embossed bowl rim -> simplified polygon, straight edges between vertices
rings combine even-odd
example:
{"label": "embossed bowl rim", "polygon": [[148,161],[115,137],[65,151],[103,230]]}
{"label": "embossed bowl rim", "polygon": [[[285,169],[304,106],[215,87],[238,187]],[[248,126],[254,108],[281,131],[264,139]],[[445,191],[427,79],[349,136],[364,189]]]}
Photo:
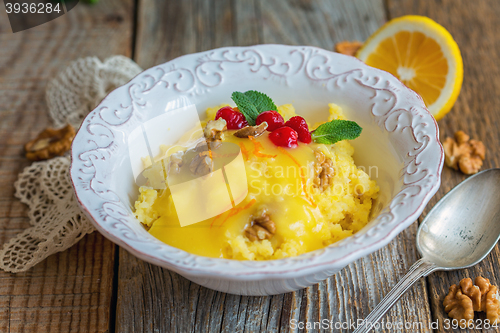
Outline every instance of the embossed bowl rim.
{"label": "embossed bowl rim", "polygon": [[[426,204],[439,188],[444,157],[436,121],[426,108],[420,96],[408,88],[391,74],[368,66],[355,58],[313,47],[267,44],[244,47],[227,47],[183,56],[142,72],[126,84],[111,92],[84,120],[73,142],[72,149],[71,179],[79,205],[95,226],[103,235],[141,259],[172,270],[186,276],[196,276],[245,281],[256,280],[290,278],[327,270],[338,270],[355,260],[375,251],[389,243],[396,235],[414,222],[422,212]],[[114,155],[125,142],[113,142],[106,147],[98,146],[104,139],[90,129],[101,126],[114,133],[113,125],[104,122],[103,114],[122,120],[126,101],[117,97],[129,94],[131,113],[129,120],[141,113],[132,96],[138,88],[149,89],[158,71],[175,70],[184,70],[195,73],[202,60],[217,57],[222,64],[229,55],[253,54],[264,62],[268,56],[274,63],[267,63],[268,69],[273,68],[279,56],[283,63],[294,52],[304,54],[302,67],[306,68],[313,56],[325,57],[325,64],[331,61],[353,69],[339,75],[358,73],[361,84],[372,84],[375,90],[394,95],[395,104],[385,115],[384,126],[395,112],[405,113],[411,121],[411,134],[420,146],[408,149],[404,167],[401,171],[409,179],[387,208],[373,219],[379,222],[368,230],[362,231],[331,246],[295,257],[268,261],[243,261],[205,257],[188,253],[137,232],[138,221],[127,211],[125,203],[113,201],[113,184],[105,183],[109,177],[103,170],[111,167],[110,163]],[[419,189],[410,204],[406,198],[409,187]],[[364,81],[363,73],[371,73],[376,80]],[[328,74],[334,74],[331,66],[322,70]],[[401,106],[396,96],[404,97]],[[375,102],[371,110],[373,117],[380,117],[374,114]],[[420,173],[426,174],[416,179],[411,178]],[[94,169],[91,180],[86,180]]]}

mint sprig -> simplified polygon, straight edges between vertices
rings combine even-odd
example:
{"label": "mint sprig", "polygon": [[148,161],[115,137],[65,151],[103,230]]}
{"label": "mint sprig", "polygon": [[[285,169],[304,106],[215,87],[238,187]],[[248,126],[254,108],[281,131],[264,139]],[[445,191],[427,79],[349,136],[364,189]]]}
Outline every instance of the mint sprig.
{"label": "mint sprig", "polygon": [[233,92],[232,97],[233,100],[236,104],[239,110],[245,117],[250,126],[255,126],[255,121],[257,117],[260,113],[258,111],[256,107],[248,97],[244,93],[238,92]]}
{"label": "mint sprig", "polygon": [[254,90],[251,90],[244,93],[251,101],[255,106],[259,114],[263,112],[272,110],[273,111],[278,111],[277,107],[271,98],[265,94]]}
{"label": "mint sprig", "polygon": [[239,110],[245,117],[250,126],[254,126],[256,118],[260,113],[271,110],[277,111],[277,107],[270,97],[264,94],[257,91],[251,90],[244,93],[240,92],[233,92],[231,97],[237,106]]}
{"label": "mint sprig", "polygon": [[360,136],[362,129],[357,123],[353,121],[343,120],[332,120],[332,121],[325,123],[321,125],[315,130],[311,134],[313,141],[317,143],[328,144],[333,144],[340,141],[345,140],[352,140]]}

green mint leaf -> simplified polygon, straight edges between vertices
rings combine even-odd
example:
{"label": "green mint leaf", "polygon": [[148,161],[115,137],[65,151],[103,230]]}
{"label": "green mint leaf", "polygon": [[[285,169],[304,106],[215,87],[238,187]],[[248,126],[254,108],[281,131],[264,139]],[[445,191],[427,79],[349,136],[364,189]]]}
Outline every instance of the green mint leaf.
{"label": "green mint leaf", "polygon": [[236,104],[241,113],[244,115],[247,121],[251,126],[255,125],[256,118],[260,113],[271,110],[277,111],[277,107],[270,97],[262,93],[252,90],[244,93],[238,92],[233,92],[232,97],[233,100]]}
{"label": "green mint leaf", "polygon": [[253,103],[244,93],[238,92],[233,92],[232,96],[231,96],[233,100],[237,106],[239,110],[245,117],[250,126],[255,126],[255,121],[260,112],[259,113],[257,109]]}
{"label": "green mint leaf", "polygon": [[271,110],[276,111],[278,111],[277,107],[271,98],[265,94],[254,90],[251,90],[244,93],[248,98],[255,106],[259,114],[263,112]]}
{"label": "green mint leaf", "polygon": [[328,144],[333,144],[339,141],[346,140],[352,140],[360,136],[362,129],[357,123],[353,121],[343,120],[334,120],[321,125],[315,130],[311,133],[313,141],[317,143]]}

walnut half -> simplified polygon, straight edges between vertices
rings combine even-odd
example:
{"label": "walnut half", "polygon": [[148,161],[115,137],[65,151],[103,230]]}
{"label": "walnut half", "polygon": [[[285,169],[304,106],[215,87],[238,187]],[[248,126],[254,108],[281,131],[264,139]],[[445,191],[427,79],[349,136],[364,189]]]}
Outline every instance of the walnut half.
{"label": "walnut half", "polygon": [[331,158],[327,158],[321,151],[315,150],[315,156],[317,161],[314,166],[314,173],[315,173],[313,182],[313,186],[320,189],[321,191],[325,191],[332,184],[333,180],[333,176],[335,175],[335,171],[333,167],[333,162]]}
{"label": "walnut half", "polygon": [[465,328],[472,322],[474,317],[473,302],[468,296],[463,294],[461,288],[454,284],[449,289],[449,294],[445,298],[443,304],[445,306],[445,310],[450,318],[457,320],[461,328]]}
{"label": "walnut half", "polygon": [[449,137],[443,142],[443,146],[445,154],[445,162],[447,166],[461,171],[465,174],[473,174],[478,172],[482,166],[485,155],[485,146],[481,141],[475,140],[471,140],[469,136],[463,131],[457,131],[453,139]]}
{"label": "walnut half", "polygon": [[271,220],[269,214],[263,213],[260,217],[254,218],[249,227],[245,229],[245,234],[247,238],[251,241],[261,240],[268,239],[272,238],[276,231],[275,223]]}
{"label": "walnut half", "polygon": [[449,293],[445,298],[443,304],[450,318],[457,320],[462,328],[468,327],[473,319],[474,315],[474,311],[482,311],[486,312],[486,316],[492,326],[500,323],[500,303],[497,286],[491,285],[488,279],[478,276],[475,280],[473,285],[470,278],[461,279],[459,286],[453,284],[449,289]]}
{"label": "walnut half", "polygon": [[43,131],[33,140],[25,144],[26,156],[28,159],[37,161],[49,159],[57,156],[61,156],[71,148],[71,144],[75,134],[74,128],[68,124],[67,126],[57,129],[48,128]]}

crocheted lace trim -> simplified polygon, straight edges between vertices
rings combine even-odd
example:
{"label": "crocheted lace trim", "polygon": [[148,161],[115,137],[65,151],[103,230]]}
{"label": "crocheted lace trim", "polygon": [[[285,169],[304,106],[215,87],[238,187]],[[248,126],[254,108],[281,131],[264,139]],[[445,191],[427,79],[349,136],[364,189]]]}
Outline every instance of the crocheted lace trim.
{"label": "crocheted lace trim", "polygon": [[[94,227],[80,209],[75,199],[69,175],[70,157],[64,156],[41,162],[36,162],[22,171],[14,185],[16,190],[15,196],[29,207],[28,216],[32,226],[8,241],[0,252],[0,268],[12,272],[26,271],[52,254],[65,250],[77,243],[83,236],[94,231]],[[49,114],[55,127],[61,127],[70,122],[77,129],[85,116],[112,90],[124,84],[143,70],[131,60],[122,56],[113,56],[102,62],[96,57],[81,58],[73,62],[55,78],[48,83],[46,90],[46,99],[49,109]]]}

